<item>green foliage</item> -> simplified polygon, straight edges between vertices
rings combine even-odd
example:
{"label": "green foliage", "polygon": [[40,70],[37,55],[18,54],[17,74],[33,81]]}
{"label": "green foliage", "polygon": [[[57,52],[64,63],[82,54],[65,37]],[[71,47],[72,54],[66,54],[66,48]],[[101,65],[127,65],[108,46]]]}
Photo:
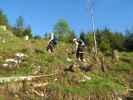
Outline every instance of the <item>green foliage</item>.
{"label": "green foliage", "polygon": [[23,29],[24,27],[24,20],[22,16],[19,16],[16,21],[16,27],[19,29]]}
{"label": "green foliage", "polygon": [[3,12],[4,11],[0,10],[0,25],[8,25],[8,20],[6,16]]}
{"label": "green foliage", "polygon": [[37,39],[41,39],[41,36],[37,35],[36,35],[32,38]]}
{"label": "green foliage", "polygon": [[48,33],[46,31],[43,37],[44,39],[48,39],[49,37]]}
{"label": "green foliage", "polygon": [[69,41],[67,40],[69,36],[70,38],[70,36],[74,34],[72,34],[73,32],[72,33],[69,25],[67,21],[63,19],[61,19],[55,24],[54,29],[54,31],[59,38],[59,40],[64,41]]}
{"label": "green foliage", "polygon": [[24,29],[20,29],[15,27],[13,29],[12,27],[13,33],[14,35],[18,37],[23,37],[24,35],[23,36]]}
{"label": "green foliage", "polygon": [[62,93],[75,95],[82,96],[91,96],[95,94],[96,95],[105,97],[110,94],[114,92],[121,93],[124,89],[123,85],[113,82],[112,80],[108,79],[104,78],[106,79],[97,78],[97,76],[92,75],[92,77],[93,79],[89,81],[87,81],[83,83],[80,83],[77,87],[76,85],[74,86],[69,86],[68,84],[68,86],[57,83],[51,84],[49,84],[49,89],[53,91],[62,91]]}
{"label": "green foliage", "polygon": [[127,72],[133,69],[133,64],[124,62],[120,62],[120,63],[114,66],[115,70],[118,71],[122,71],[126,72],[127,70]]}
{"label": "green foliage", "polygon": [[96,33],[96,37],[98,44],[99,48],[103,51],[111,49],[110,48],[113,37],[113,35],[111,31],[109,29],[105,28],[104,30],[97,30]]}
{"label": "green foliage", "polygon": [[[124,73],[123,72],[128,76],[128,71],[132,69],[132,63],[126,63],[122,60],[119,64],[114,64],[109,60],[107,61],[113,65],[110,66],[112,70],[108,70],[107,76],[106,73],[103,73],[97,74],[96,71],[87,73],[81,72],[79,72],[85,74],[92,79],[82,83],[78,83],[78,80],[83,79],[85,78],[82,75],[77,72],[72,73],[68,72],[68,74],[64,73],[64,68],[69,68],[67,67],[71,64],[66,61],[66,59],[68,56],[66,50],[70,51],[70,45],[72,44],[61,42],[59,43],[57,47],[55,52],[53,54],[49,54],[45,49],[46,45],[47,45],[48,41],[44,40],[34,40],[24,41],[23,39],[15,37],[13,34],[12,38],[9,33],[0,33],[0,36],[4,38],[5,36],[8,40],[5,44],[1,44],[0,47],[0,54],[3,58],[0,58],[0,63],[3,63],[6,58],[8,58],[13,57],[16,52],[22,52],[29,56],[21,63],[20,68],[8,70],[2,69],[0,71],[0,76],[10,76],[19,75],[17,76],[24,75],[32,75],[34,71],[34,69],[38,67],[36,66],[41,66],[41,74],[50,74],[55,72],[59,72],[59,75],[58,75],[53,78],[51,77],[48,81],[49,83],[50,84],[46,87],[51,93],[52,94],[50,95],[55,94],[55,96],[53,95],[53,97],[51,96],[52,100],[54,99],[52,98],[59,97],[58,93],[62,99],[67,100],[62,97],[62,95],[67,95],[70,97],[78,96],[84,99],[79,99],[81,100],[85,100],[85,97],[90,96],[99,96],[107,99],[111,97],[113,92],[119,93],[123,91],[123,82],[116,76],[119,75],[122,77],[120,72]],[[132,53],[130,54],[126,53],[122,53],[121,56],[127,58],[131,57],[132,59]],[[93,34],[89,33],[87,38],[89,38],[88,40],[93,43]],[[55,79],[57,76],[58,80],[54,82],[49,81]],[[89,59],[91,63],[95,63],[96,61],[91,61],[91,56],[89,56],[90,59]],[[43,52],[36,52],[35,49],[38,49]],[[76,62],[74,55],[72,55],[75,63],[75,60]],[[107,59],[106,55],[104,59]],[[47,94],[49,92],[46,92],[46,96]],[[112,75],[112,71],[114,72]],[[56,99],[59,100],[61,99]]]}
{"label": "green foliage", "polygon": [[[133,34],[132,30],[128,30],[126,35],[123,35],[123,33],[117,32],[113,32],[111,31],[107,28],[106,28],[102,30],[97,30],[96,33],[96,38],[98,46],[99,49],[104,52],[106,51],[110,51],[116,49],[120,51],[125,51],[123,50],[131,51],[133,50],[132,46],[133,47],[132,43],[133,45]],[[86,34],[83,32],[80,33],[80,38],[85,41],[86,44],[88,44],[88,48],[89,50],[93,47],[94,43],[94,38],[93,33],[89,32]]]}
{"label": "green foliage", "polygon": [[101,51],[105,52],[106,51],[110,50],[110,44],[109,40],[105,39],[104,39],[100,42],[99,46]]}
{"label": "green foliage", "polygon": [[112,49],[118,49],[120,51],[124,50],[124,44],[123,44],[125,39],[124,35],[121,33],[116,32],[116,33],[113,34],[113,36],[111,44]]}
{"label": "green foliage", "polygon": [[80,35],[80,39],[84,41],[86,41],[86,34],[83,32],[81,32]]}
{"label": "green foliage", "polygon": [[31,27],[28,27],[24,29],[14,28],[13,29],[13,34],[17,36],[18,37],[23,37],[27,35],[28,36],[31,38],[32,38],[32,31]]}
{"label": "green foliage", "polygon": [[[70,67],[70,63],[76,62],[77,63],[74,55],[71,55],[71,57],[73,61],[68,63],[66,59],[67,59],[69,53],[71,54],[71,47],[70,49],[71,44],[62,42],[59,43],[53,54],[49,54],[46,50],[46,48],[48,41],[44,40],[39,36],[34,36],[33,40],[26,41],[13,35],[12,32],[0,32],[0,36],[1,38],[6,40],[5,44],[0,42],[0,65],[4,63],[5,59],[12,58],[16,52],[22,52],[29,56],[21,63],[19,68],[15,69],[3,69],[1,68],[0,72],[0,76],[26,75],[30,75],[33,74],[33,70],[39,66],[41,66],[41,74],[50,74],[55,72],[59,72],[57,76],[54,77],[54,79],[57,78],[57,81],[52,82],[50,81],[49,80],[53,80],[52,77],[48,80],[49,84],[46,88],[48,88],[49,89],[45,92],[47,93],[51,96],[52,100],[59,97],[59,94],[62,99],[66,100],[72,100],[69,96],[73,97],[76,95],[75,99],[76,98],[81,97],[85,97],[85,99],[79,99],[81,100],[85,100],[87,96],[101,97],[107,99],[105,100],[110,100],[111,97],[112,99],[112,93],[116,92],[117,93],[123,92],[124,86],[128,85],[127,80],[124,76],[130,77],[129,76],[129,72],[132,71],[133,67],[132,59],[133,53],[120,53],[120,61],[115,64],[111,62],[111,57],[104,56],[105,58],[105,64],[108,68],[108,72],[106,73],[97,72],[97,70],[93,70],[92,72],[87,73],[81,72],[83,71],[70,73],[71,72],[64,72],[64,68],[68,68],[69,65]],[[132,50],[132,33],[131,31],[130,35],[124,36],[120,33],[114,33],[110,31],[107,29],[103,30],[99,30],[96,32],[96,36],[98,43],[99,48],[104,52],[105,52],[112,49],[117,49],[121,50],[124,48],[123,45],[123,41],[125,40],[126,49],[128,50]],[[59,36],[63,36],[63,40],[67,42],[72,42],[72,40],[75,36],[75,33],[71,30],[69,26],[65,21],[61,21],[61,22],[56,24],[55,31]],[[17,29],[16,27],[15,30],[15,35],[22,36],[27,35],[31,36],[31,32],[32,32],[31,28],[19,28],[22,27],[23,26],[21,22]],[[93,34],[91,33],[86,34],[82,33],[80,36],[81,39],[86,39],[88,43],[88,48],[92,48],[94,43]],[[85,52],[85,56],[87,56],[89,60],[89,64],[96,68],[100,66],[98,65],[96,60],[92,57],[87,55]],[[82,83],[79,83],[79,80],[85,78],[80,73],[88,75],[91,77],[91,80],[86,81]],[[70,98],[63,99],[64,95]],[[124,79],[127,82],[123,82]],[[40,39],[38,40],[35,39]],[[121,78],[118,77],[123,77]],[[50,95],[55,95],[53,96]]]}
{"label": "green foliage", "polygon": [[126,38],[124,42],[124,45],[127,51],[133,51],[133,31],[131,30],[129,30],[126,35]]}
{"label": "green foliage", "polygon": [[19,16],[16,21],[16,26],[12,28],[13,34],[19,37],[23,37],[25,35],[22,33],[25,33],[24,24],[24,20],[22,16]]}
{"label": "green foliage", "polygon": [[99,48],[103,51],[114,49],[116,49],[120,50],[120,51],[124,49],[124,47],[123,43],[125,39],[124,35],[121,33],[116,32],[114,33],[109,30],[110,29],[105,28],[104,30],[97,30],[96,33],[96,37],[98,44]]}
{"label": "green foliage", "polygon": [[32,35],[32,31],[31,27],[28,27],[24,30],[23,35],[25,36],[29,36],[31,39]]}
{"label": "green foliage", "polygon": [[32,28],[29,26],[25,28],[24,27],[24,20],[22,16],[19,16],[16,21],[16,27],[14,27],[12,28],[13,34],[17,36],[18,37],[30,36],[28,37],[31,38],[32,38]]}
{"label": "green foliage", "polygon": [[86,38],[88,46],[89,51],[91,51],[92,47],[93,49],[94,43],[93,33],[88,33],[86,36]]}
{"label": "green foliage", "polygon": [[70,31],[66,37],[64,37],[64,41],[70,43],[72,43],[74,38],[76,37],[75,32],[74,31]]}

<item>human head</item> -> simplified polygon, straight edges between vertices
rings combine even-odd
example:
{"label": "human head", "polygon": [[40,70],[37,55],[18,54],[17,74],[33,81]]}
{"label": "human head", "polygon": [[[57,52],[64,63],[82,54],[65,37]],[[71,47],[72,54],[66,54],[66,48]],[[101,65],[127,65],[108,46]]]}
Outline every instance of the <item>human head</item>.
{"label": "human head", "polygon": [[76,42],[78,40],[75,38],[74,37],[73,42]]}

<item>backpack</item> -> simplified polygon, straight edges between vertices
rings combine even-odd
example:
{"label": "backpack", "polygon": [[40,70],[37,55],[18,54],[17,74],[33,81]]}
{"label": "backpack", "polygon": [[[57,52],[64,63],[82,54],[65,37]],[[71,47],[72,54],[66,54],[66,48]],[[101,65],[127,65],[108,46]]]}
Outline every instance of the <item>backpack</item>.
{"label": "backpack", "polygon": [[85,41],[82,41],[81,46],[84,47],[86,46],[84,42]]}
{"label": "backpack", "polygon": [[53,42],[55,46],[58,42],[58,40],[55,35],[53,41]]}
{"label": "backpack", "polygon": [[86,46],[83,40],[80,39],[79,41],[78,39],[78,43],[82,46],[80,47],[85,47]]}

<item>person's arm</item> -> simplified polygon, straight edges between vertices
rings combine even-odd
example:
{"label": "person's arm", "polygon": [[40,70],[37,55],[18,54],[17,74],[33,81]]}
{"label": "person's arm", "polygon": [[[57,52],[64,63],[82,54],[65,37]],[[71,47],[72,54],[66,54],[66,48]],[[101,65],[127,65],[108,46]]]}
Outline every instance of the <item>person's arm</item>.
{"label": "person's arm", "polygon": [[51,33],[51,39],[49,40],[53,40],[54,38],[54,33]]}

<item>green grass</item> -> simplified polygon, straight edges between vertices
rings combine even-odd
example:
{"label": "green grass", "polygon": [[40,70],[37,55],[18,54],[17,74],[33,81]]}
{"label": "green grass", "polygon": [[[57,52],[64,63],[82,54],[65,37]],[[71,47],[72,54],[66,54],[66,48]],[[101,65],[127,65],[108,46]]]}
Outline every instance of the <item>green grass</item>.
{"label": "green grass", "polygon": [[[111,94],[114,93],[122,93],[124,89],[124,86],[118,83],[114,82],[109,79],[100,79],[96,77],[98,76],[93,75],[91,76],[93,76],[92,79],[92,80],[84,82],[84,83],[70,85],[66,85],[58,83],[53,83],[48,86],[50,88],[47,88],[51,91],[56,91],[57,93],[61,93],[63,97],[63,95],[67,95],[71,96],[69,95],[70,93],[73,97],[74,99],[74,95],[76,98],[78,95],[78,98],[82,98],[81,100],[85,100],[86,99],[82,99],[85,97],[90,97],[88,96],[95,97],[97,96],[98,97],[102,96],[100,97],[106,98],[105,100],[108,98],[108,99],[108,100],[112,100],[110,99],[109,98],[111,98]],[[60,99],[58,100],[62,100],[61,97],[59,97]]]}
{"label": "green grass", "polygon": [[4,100],[4,97],[0,95],[0,100]]}
{"label": "green grass", "polygon": [[[105,56],[107,66],[111,68],[107,71],[109,72],[104,73],[99,70],[95,70],[91,72],[86,73],[82,72],[68,73],[63,73],[64,68],[70,67],[69,66],[69,65],[76,61],[75,56],[76,55],[72,55],[70,56],[74,59],[71,63],[66,61],[66,59],[71,51],[71,44],[61,43],[58,44],[56,50],[53,54],[49,54],[46,50],[46,48],[48,41],[46,40],[32,40],[26,41],[22,38],[18,38],[14,36],[10,35],[10,33],[4,33],[4,34],[0,32],[0,36],[6,39],[6,43],[1,43],[0,41],[0,64],[4,63],[5,59],[14,57],[15,53],[19,52],[23,52],[24,53],[28,56],[22,64],[21,62],[20,68],[7,70],[8,69],[1,69],[0,72],[0,76],[14,76],[29,75],[33,74],[33,70],[38,66],[41,66],[42,72],[42,74],[50,74],[55,72],[55,71],[59,72],[58,81],[54,83],[50,83],[48,86],[48,89],[59,95],[63,94],[63,95],[67,94],[66,95],[72,94],[73,96],[76,95],[81,97],[85,97],[91,95],[104,96],[102,97],[108,98],[107,96],[112,94],[110,93],[112,93],[116,92],[121,94],[124,90],[124,87],[128,85],[128,80],[131,76],[129,75],[129,71],[133,70],[133,53],[128,53],[124,52],[120,53],[120,61],[116,64],[112,62],[111,57],[107,57]],[[84,82],[85,83],[76,83],[76,81],[83,78],[82,74],[86,74],[92,78],[92,80]],[[87,56],[88,59],[89,57],[88,64],[96,64],[96,61],[91,56]],[[97,65],[92,67],[96,68],[95,67],[99,69],[101,67],[97,64]],[[43,52],[37,52],[36,49],[37,49]],[[61,96],[59,100],[62,100]]]}

